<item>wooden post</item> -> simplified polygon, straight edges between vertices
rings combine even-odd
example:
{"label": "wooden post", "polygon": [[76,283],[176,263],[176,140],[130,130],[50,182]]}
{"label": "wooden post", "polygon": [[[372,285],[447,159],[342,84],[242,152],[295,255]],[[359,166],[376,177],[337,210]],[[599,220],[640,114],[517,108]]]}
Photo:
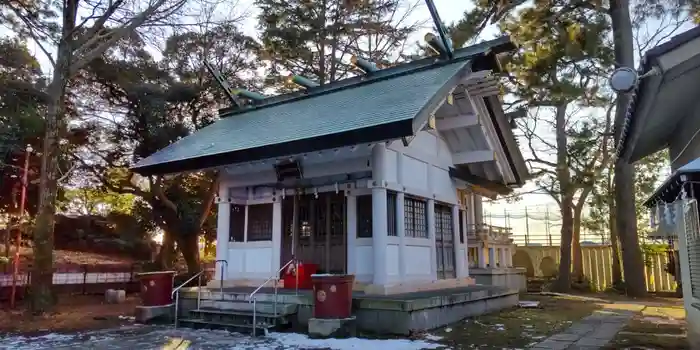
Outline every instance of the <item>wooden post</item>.
{"label": "wooden post", "polygon": [[330,242],[331,234],[332,221],[331,208],[331,204],[332,196],[329,192],[325,196],[326,201],[325,212],[325,229],[326,233],[325,238],[325,250],[324,248],[325,253],[324,255],[327,272],[331,272],[331,261],[330,256],[331,240]]}
{"label": "wooden post", "polygon": [[299,199],[297,190],[295,190],[293,200],[292,235],[292,241],[291,248],[293,257],[296,258],[298,241],[299,227],[298,217],[299,211]]}

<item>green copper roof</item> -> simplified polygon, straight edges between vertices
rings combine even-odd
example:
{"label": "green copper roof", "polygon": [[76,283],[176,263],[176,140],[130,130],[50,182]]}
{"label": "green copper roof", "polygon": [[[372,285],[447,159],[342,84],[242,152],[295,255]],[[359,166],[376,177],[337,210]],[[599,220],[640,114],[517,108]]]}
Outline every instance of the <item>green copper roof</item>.
{"label": "green copper roof", "polygon": [[309,92],[308,96],[277,97],[256,106],[238,111],[221,112],[226,117],[172,144],[137,163],[132,169],[143,174],[156,174],[195,170],[224,165],[276,157],[367,142],[375,142],[413,135],[415,131],[412,125],[414,118],[426,118],[444,97],[448,90],[456,85],[459,77],[472,64],[468,57],[458,60],[420,65],[412,69],[401,67],[390,68],[395,74],[373,74],[364,78],[350,78],[356,81],[352,84],[331,84],[318,93]]}

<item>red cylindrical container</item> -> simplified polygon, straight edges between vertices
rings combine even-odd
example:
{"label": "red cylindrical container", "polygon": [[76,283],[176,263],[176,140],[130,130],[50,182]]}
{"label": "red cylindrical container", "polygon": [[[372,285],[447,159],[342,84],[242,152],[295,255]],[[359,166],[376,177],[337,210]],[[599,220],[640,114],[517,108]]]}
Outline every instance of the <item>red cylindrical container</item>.
{"label": "red cylindrical container", "polygon": [[299,289],[312,289],[313,285],[312,286],[311,276],[317,272],[318,264],[300,263],[298,265],[298,271],[295,271],[292,264],[287,270],[283,271],[284,275],[283,274],[284,289],[293,289],[297,288],[297,279],[296,274],[298,274]]}
{"label": "red cylindrical container", "polygon": [[355,275],[313,275],[311,277],[313,282],[314,302],[313,317],[323,319],[342,319],[351,317],[352,303],[352,292]]}
{"label": "red cylindrical container", "polygon": [[141,297],[143,306],[163,306],[172,304],[172,294],[175,271],[156,271],[158,272],[137,273],[137,278],[139,279],[141,286]]}

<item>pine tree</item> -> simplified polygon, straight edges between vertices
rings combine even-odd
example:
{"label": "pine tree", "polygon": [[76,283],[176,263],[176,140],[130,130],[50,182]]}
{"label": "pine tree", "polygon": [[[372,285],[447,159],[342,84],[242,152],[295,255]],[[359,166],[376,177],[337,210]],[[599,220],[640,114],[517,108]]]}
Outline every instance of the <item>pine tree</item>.
{"label": "pine tree", "polygon": [[291,73],[304,76],[322,85],[354,74],[350,60],[353,55],[373,62],[381,66],[390,65],[400,58],[399,54],[409,35],[418,29],[420,23],[410,22],[408,18],[415,6],[404,9],[406,4],[401,0],[378,0],[374,1],[356,0],[257,0],[256,4],[260,10],[258,27],[261,31],[262,50],[261,57],[270,64],[269,82],[284,90],[285,76]]}

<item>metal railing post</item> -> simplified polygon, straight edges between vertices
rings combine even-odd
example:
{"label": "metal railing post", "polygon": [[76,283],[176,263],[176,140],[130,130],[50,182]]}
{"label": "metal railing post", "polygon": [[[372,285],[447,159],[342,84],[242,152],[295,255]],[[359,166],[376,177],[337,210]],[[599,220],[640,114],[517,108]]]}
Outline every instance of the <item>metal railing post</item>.
{"label": "metal railing post", "polygon": [[179,303],[179,290],[177,290],[175,298],[174,317],[175,328],[179,327],[178,326],[178,321]]}
{"label": "metal railing post", "polygon": [[256,297],[254,297],[253,300],[253,337],[256,337],[257,335],[257,324],[256,315],[257,311],[256,306]]}
{"label": "metal railing post", "polygon": [[273,314],[275,318],[275,323],[276,325],[277,309],[278,289],[279,278],[275,278],[274,293],[273,310]]}
{"label": "metal railing post", "polygon": [[295,286],[295,295],[299,296],[299,271],[298,269],[299,265],[298,260],[296,260],[294,261],[295,267],[295,277],[296,281]]}
{"label": "metal railing post", "polygon": [[[271,276],[264,282],[256,288],[253,292],[248,295],[248,302],[253,304],[253,336],[256,336],[257,323],[256,294],[269,282],[275,280],[274,293],[275,300],[273,304],[273,309],[276,317],[278,288],[279,276],[280,273],[289,267],[294,265],[297,261],[295,259],[291,259],[281,268],[277,270],[276,274]],[[296,273],[297,279],[297,295],[298,293],[298,273]],[[298,265],[296,265],[298,269]]]}
{"label": "metal railing post", "polygon": [[220,274],[220,290],[221,300],[225,299],[224,298],[223,290],[224,286],[224,278],[227,274],[228,266],[228,261],[226,260],[216,260],[215,263],[221,263]]}
{"label": "metal railing post", "polygon": [[198,280],[198,286],[197,303],[197,309],[200,309],[201,301],[201,288],[202,276],[200,273]]}

